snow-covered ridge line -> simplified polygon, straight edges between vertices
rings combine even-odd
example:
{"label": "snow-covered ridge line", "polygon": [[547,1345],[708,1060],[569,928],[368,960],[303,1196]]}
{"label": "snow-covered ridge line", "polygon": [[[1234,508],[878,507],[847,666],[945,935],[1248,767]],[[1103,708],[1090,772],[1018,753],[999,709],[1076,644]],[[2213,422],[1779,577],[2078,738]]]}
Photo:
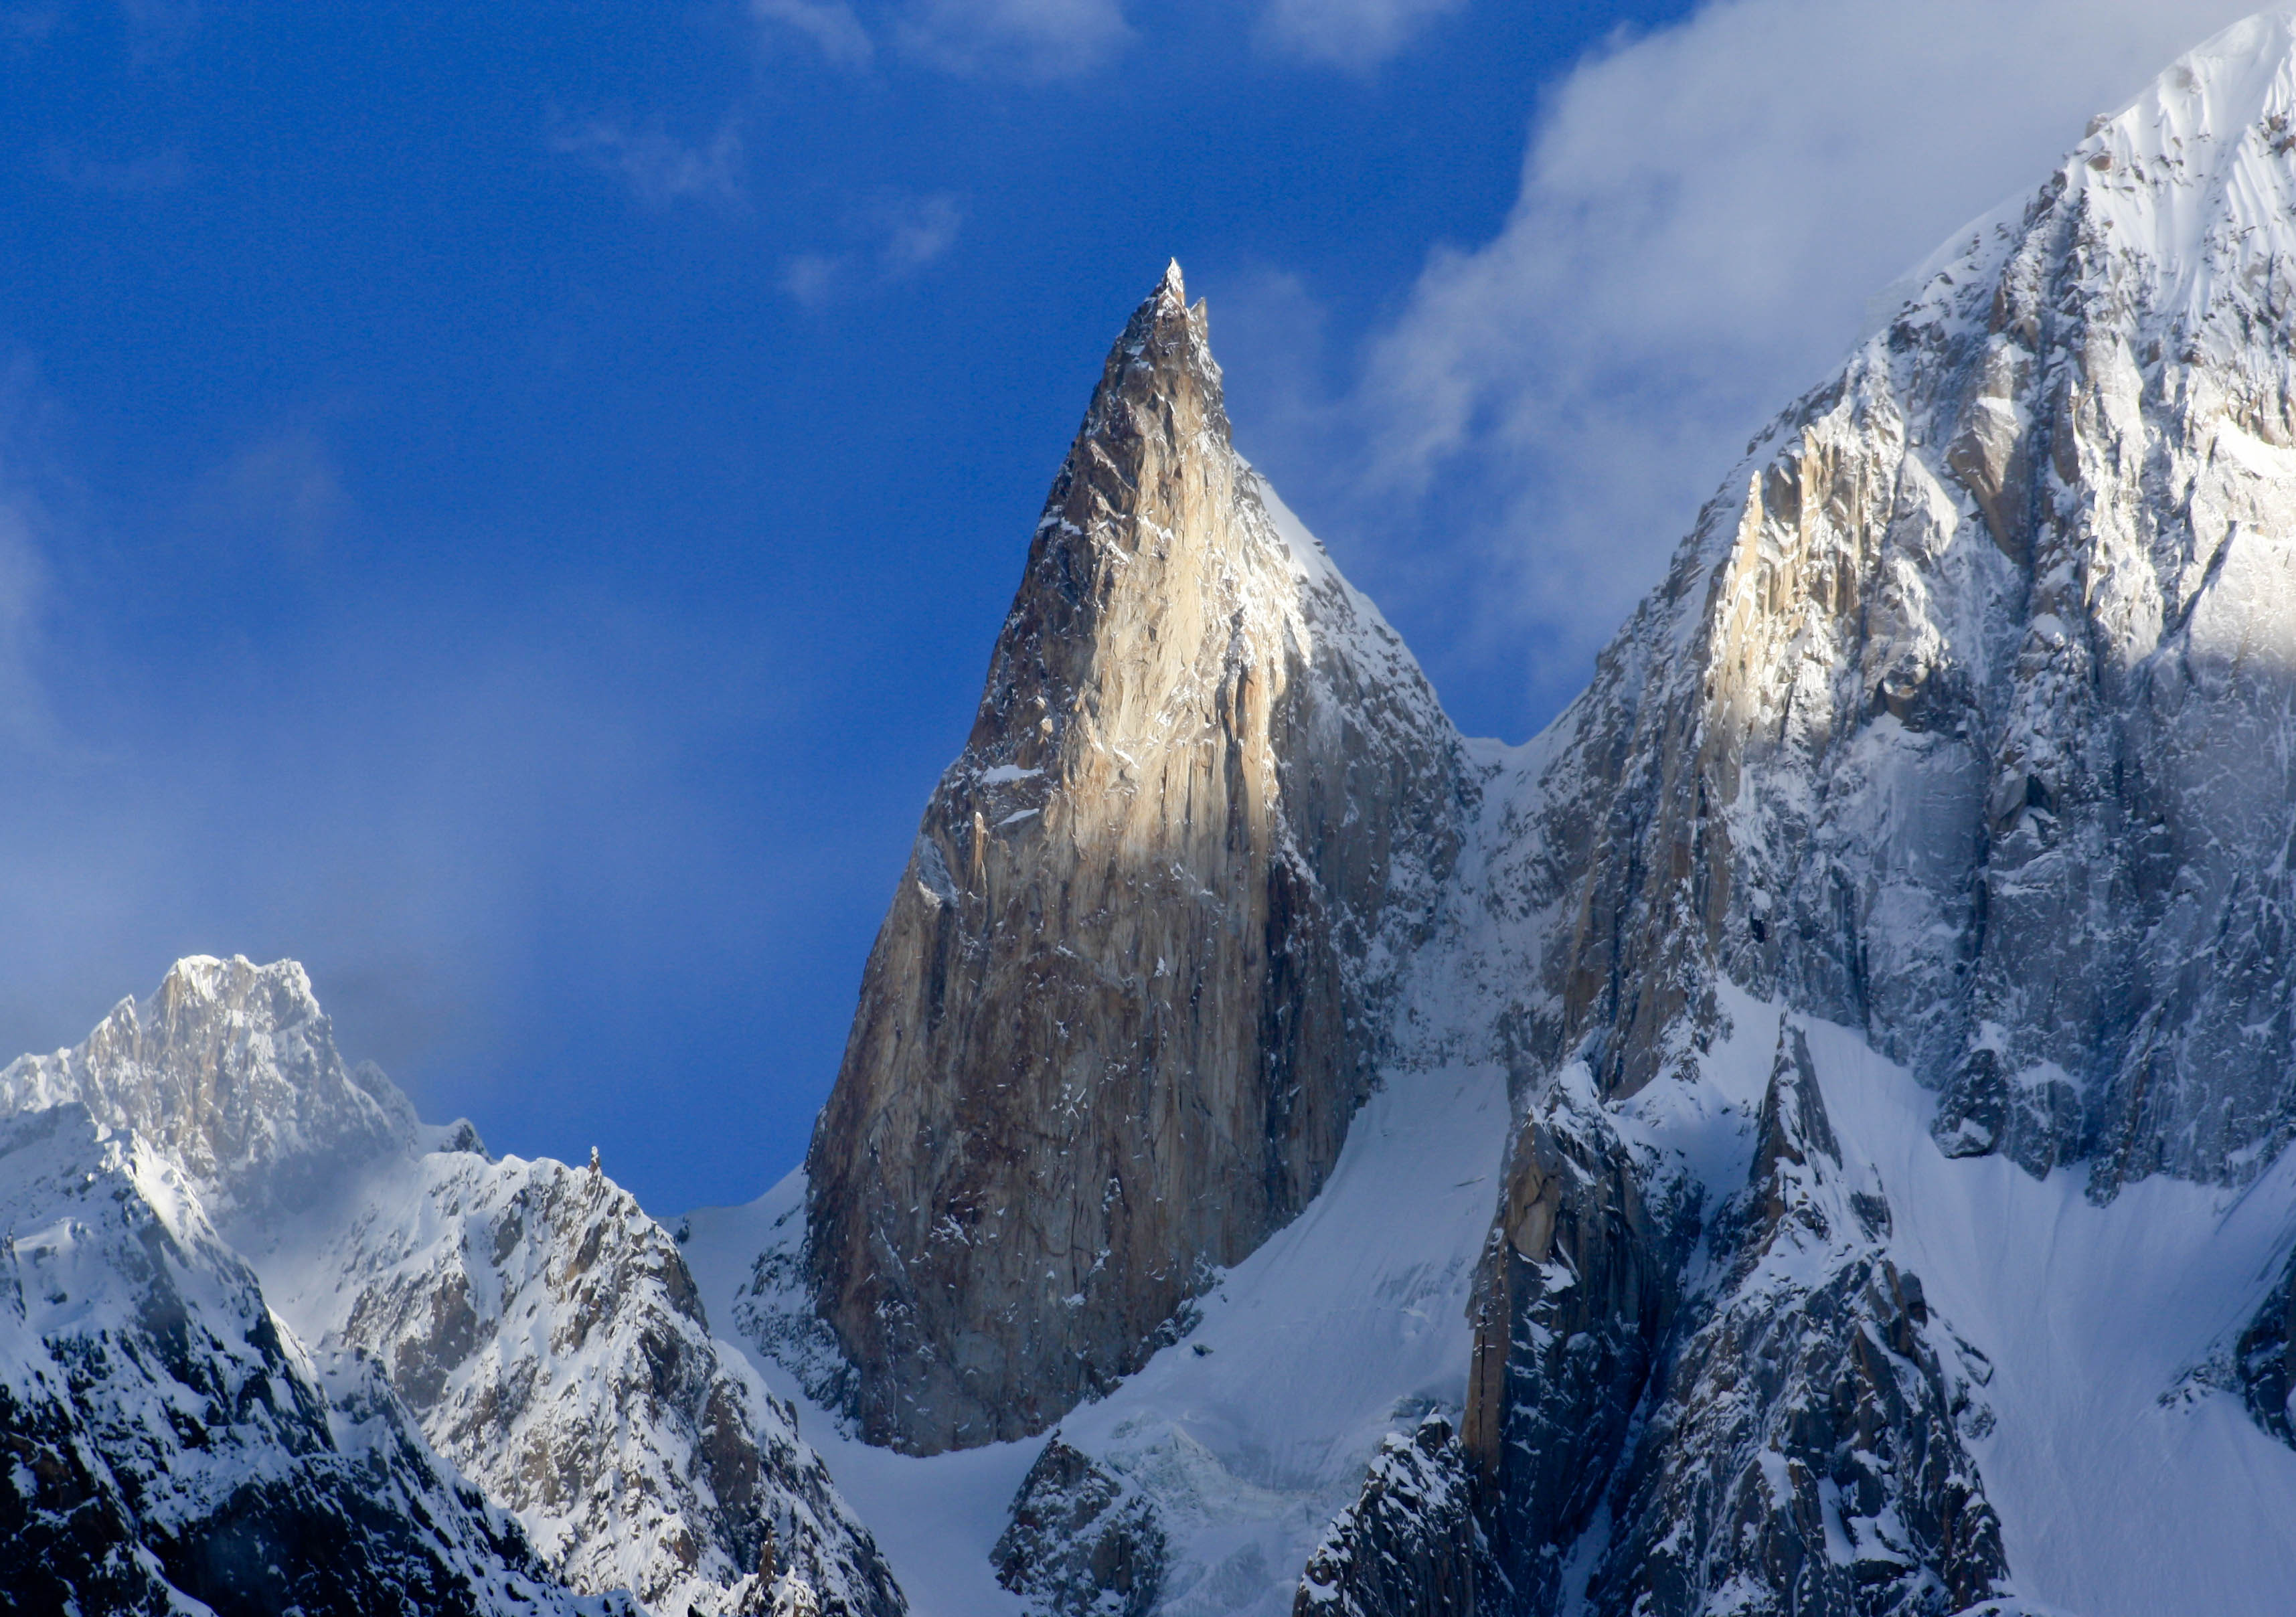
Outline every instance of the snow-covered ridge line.
{"label": "snow-covered ridge line", "polygon": [[[346,1069],[301,967],[196,957],[178,964],[148,1001],[122,1003],[80,1047],[15,1063],[0,1074],[0,1119],[62,1106],[139,1144],[152,1195],[223,1210],[201,1241],[254,1287],[251,1266],[316,1377],[353,1376],[362,1406],[429,1440],[423,1452],[452,1485],[521,1524],[531,1573],[578,1591],[632,1590],[656,1617],[714,1617],[800,1599],[835,1617],[900,1617],[902,1594],[782,1404],[772,1398],[736,1350],[714,1340],[674,1241],[597,1169],[488,1156],[467,1125],[430,1129],[377,1069]],[[15,1209],[12,1232],[37,1213]]]}

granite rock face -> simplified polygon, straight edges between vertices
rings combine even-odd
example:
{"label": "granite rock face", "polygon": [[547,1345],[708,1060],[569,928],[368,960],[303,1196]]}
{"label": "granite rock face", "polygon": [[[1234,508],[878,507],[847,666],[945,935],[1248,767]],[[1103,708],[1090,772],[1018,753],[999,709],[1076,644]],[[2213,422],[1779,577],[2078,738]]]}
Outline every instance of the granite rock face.
{"label": "granite rock face", "polygon": [[1407,652],[1233,449],[1202,307],[1187,308],[1176,266],[1125,328],[1044,512],[965,751],[942,778],[867,965],[847,1055],[808,1156],[811,1288],[855,1375],[849,1404],[868,1438],[922,1454],[1030,1434],[1144,1363],[1214,1268],[1235,1263],[1316,1194],[1373,1078],[1401,963],[1430,932],[1472,788],[1455,735]]}
{"label": "granite rock face", "polygon": [[1564,1560],[1602,1509],[1680,1308],[1684,1272],[1700,1236],[1703,1187],[1669,1172],[1654,1153],[1622,1137],[1587,1086],[1564,1083],[1554,1088],[1516,1143],[1500,1217],[1487,1246],[1473,1319],[1474,1344],[1462,1441],[1493,1555],[1528,1610],[1545,1610],[1556,1598]]}
{"label": "granite rock face", "polygon": [[1816,1617],[1947,1617],[1995,1595],[2008,1573],[1998,1526],[1959,1432],[1987,1418],[1969,1375],[1938,1352],[1932,1319],[1918,1276],[1899,1268],[1883,1246],[1891,1221],[1882,1187],[1842,1163],[1802,1033],[1785,1025],[1758,1126],[1750,1183],[1717,1219],[1714,1272],[1648,1403],[1651,1412],[1613,1491],[1610,1547],[1580,1597],[1588,1611],[1655,1617],[1725,1610]]}

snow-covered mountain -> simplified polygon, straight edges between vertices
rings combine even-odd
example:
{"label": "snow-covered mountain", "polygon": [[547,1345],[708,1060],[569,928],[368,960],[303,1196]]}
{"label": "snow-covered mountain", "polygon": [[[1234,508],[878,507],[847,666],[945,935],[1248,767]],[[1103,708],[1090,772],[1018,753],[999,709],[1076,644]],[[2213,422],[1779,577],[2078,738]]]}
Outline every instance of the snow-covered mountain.
{"label": "snow-covered mountain", "polygon": [[[809,1167],[763,1215],[695,1220],[696,1268],[759,1350],[865,1437],[923,1449],[996,1437],[1012,1507],[948,1518],[1019,1610],[1932,1613],[2023,1604],[2092,1613],[2282,1610],[2290,1581],[2290,1137],[2296,1129],[2288,729],[2296,677],[2296,21],[2274,13],[2203,46],[2088,135],[2043,186],[1948,245],[1897,316],[1757,439],[1567,713],[1521,750],[1429,739],[1377,753],[1419,770],[1353,799],[1365,824],[1426,803],[1416,860],[1439,887],[1338,1047],[1378,1075],[1314,1202],[1239,1261],[1183,1240],[1128,1260],[1095,1220],[1137,1184],[1210,1186],[1264,1207],[1265,1161],[1148,1122],[1203,1080],[1199,1054],[1142,1038],[1118,1004],[1207,1021],[1208,994],[1160,981],[1127,941],[1197,914],[1192,892],[1126,887],[1120,935],[1056,898],[1138,802],[1125,775],[1091,767],[1103,697],[1090,677],[1044,683],[1024,712],[993,677],[961,776],[1032,733],[1079,738],[1021,760],[1029,830],[985,887],[942,788],[885,938],[904,937],[910,886],[931,885],[948,957],[1005,949],[1105,986],[1032,1022],[1026,971],[1008,988],[876,957],[863,1014]],[[959,1320],[1015,1206],[996,1195],[886,1219],[835,1163],[865,1159],[873,1183],[934,1186],[945,1163],[1029,1163],[1107,1114],[1144,1170],[1038,1178],[1020,1258],[1055,1271],[994,1326],[1068,1352],[1064,1265],[1085,1263],[1151,1358],[1119,1383],[1060,1374],[1007,1392],[992,1422],[931,1428],[931,1399],[887,1413],[868,1389],[979,1373],[970,1326],[871,1338],[849,1322],[853,1273],[900,1277],[893,1309]],[[1224,424],[1159,439],[1156,479],[1135,479],[1098,401],[1070,462],[1117,469],[1085,521],[1059,482],[1005,636],[1128,564],[1130,515],[1152,488],[1234,485]],[[1131,420],[1210,419],[1210,357],[1141,340],[1175,319],[1169,284],[1146,303],[1109,363]],[[1208,682],[1138,615],[1098,613],[1065,653],[1150,683],[1129,703],[1175,712]],[[1264,578],[1249,531],[1214,500],[1165,507],[1138,532],[1220,578]],[[857,1459],[861,1509],[922,1486]],[[1272,1060],[1290,1026],[1229,1022],[1246,1055]],[[994,1015],[990,1044],[952,1043],[936,1027]],[[1272,638],[1238,633],[1236,664],[1275,663]],[[1388,735],[1370,711],[1324,747]],[[994,891],[1042,901],[975,921]],[[1171,1267],[1215,1266],[1175,1294]]]}
{"label": "snow-covered mountain", "polygon": [[[22,1179],[6,1224],[20,1276],[69,1259],[78,1279],[22,1280],[6,1366],[26,1404],[126,1493],[114,1560],[139,1567],[154,1556],[175,1587],[225,1610],[387,1610],[400,1588],[420,1610],[508,1610],[479,1572],[400,1574],[401,1549],[370,1568],[328,1555],[329,1529],[293,1498],[272,1510],[264,1479],[317,1454],[345,1449],[384,1482],[394,1455],[416,1480],[380,1488],[352,1468],[365,1504],[355,1520],[388,1547],[491,1523],[501,1567],[484,1575],[596,1596],[626,1590],[655,1614],[813,1612],[896,1617],[906,1608],[898,1585],[793,1424],[739,1353],[715,1341],[676,1244],[596,1168],[488,1157],[467,1124],[426,1129],[380,1071],[346,1068],[301,967],[195,957],[178,964],[148,1001],[122,1003],[80,1047],[0,1070],[0,1115],[18,1119]],[[275,1537],[324,1561],[332,1593],[269,1600],[234,1580],[227,1600],[176,1575],[176,1564],[231,1566]],[[55,1405],[67,1370],[116,1360],[136,1370],[134,1388]],[[48,1513],[37,1464],[13,1473],[14,1508]],[[206,1349],[184,1358],[180,1294],[197,1297]],[[91,1326],[67,1300],[109,1288],[124,1298]],[[180,1506],[146,1476],[205,1490]],[[143,1423],[156,1450],[110,1449]],[[57,1138],[89,1160],[82,1193],[77,1156],[56,1170]],[[77,1204],[98,1194],[114,1227],[97,1225]],[[186,1268],[200,1283],[145,1295]]]}
{"label": "snow-covered mountain", "polygon": [[562,1611],[627,1588],[652,1612],[1168,1617],[2266,1617],[2296,1586],[2296,16],[2274,12],[2223,34],[2089,132],[2044,185],[1948,243],[1891,320],[1756,439],[1567,712],[1519,749],[1457,738],[1406,650],[1231,445],[1205,314],[1168,272],[1121,334],[1036,532],[967,746],[936,790],[869,964],[846,1057],[805,1166],[756,1203],[657,1226],[598,1169],[488,1157],[468,1128],[426,1129],[379,1072],[345,1068],[299,969],[189,960],[78,1048],[0,1071],[0,1202],[10,1222],[0,1555],[120,1609],[181,1610],[276,1522],[324,1523],[343,1553],[264,1573],[308,1595],[494,1612],[524,1590]]}
{"label": "snow-covered mountain", "polygon": [[103,1131],[81,1104],[65,1104],[0,1119],[0,1217],[9,1233],[0,1275],[0,1432],[11,1465],[0,1495],[0,1584],[11,1610],[163,1614],[201,1610],[568,1613],[600,1606],[569,1596],[524,1542],[516,1524],[446,1467],[365,1361],[316,1356],[269,1312],[254,1276],[214,1232],[194,1186],[168,1154],[143,1138]]}

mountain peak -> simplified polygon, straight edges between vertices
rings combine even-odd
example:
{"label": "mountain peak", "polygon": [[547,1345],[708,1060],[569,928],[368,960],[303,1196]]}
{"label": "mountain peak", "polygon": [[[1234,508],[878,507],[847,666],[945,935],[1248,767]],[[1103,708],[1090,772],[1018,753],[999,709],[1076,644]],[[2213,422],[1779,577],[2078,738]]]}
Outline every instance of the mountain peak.
{"label": "mountain peak", "polygon": [[811,1283],[818,1307],[860,1371],[854,1408],[870,1438],[926,1452],[1027,1435],[1139,1367],[1210,1271],[1242,1259],[1316,1194],[1371,1079],[1384,1000],[1429,920],[1430,884],[1457,853],[1458,743],[1420,672],[1306,535],[1289,538],[1260,480],[1234,452],[1202,303],[1188,308],[1177,263],[1127,322],[1037,526],[965,751],[941,779],[870,960],[846,1058],[808,1154]]}
{"label": "mountain peak", "polygon": [[245,958],[191,956],[176,962],[147,1000],[121,1002],[78,1047],[49,1055],[23,1056],[0,1071],[0,1106],[10,1110],[79,1101],[106,1127],[135,1130],[176,1153],[211,1196],[219,1217],[267,1203],[295,1204],[333,1193],[343,1170],[412,1142],[418,1126],[410,1103],[376,1071],[352,1075],[335,1048],[331,1021],[319,1005],[304,967],[291,959],[258,966]]}

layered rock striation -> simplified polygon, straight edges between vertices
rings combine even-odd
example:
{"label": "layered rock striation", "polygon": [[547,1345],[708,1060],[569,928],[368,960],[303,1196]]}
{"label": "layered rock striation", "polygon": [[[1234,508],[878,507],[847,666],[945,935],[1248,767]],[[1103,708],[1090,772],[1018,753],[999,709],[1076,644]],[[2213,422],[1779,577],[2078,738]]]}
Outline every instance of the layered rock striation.
{"label": "layered rock striation", "polygon": [[1473,789],[1455,735],[1413,659],[1232,447],[1202,305],[1187,308],[1177,265],[1127,324],[1045,508],[964,752],[942,777],[866,967],[847,1055],[809,1149],[808,1279],[854,1375],[847,1400],[868,1437],[923,1454],[1031,1433],[1144,1363],[1215,1268],[1236,1262],[1316,1194],[1371,1085],[1402,963],[1431,931]]}

